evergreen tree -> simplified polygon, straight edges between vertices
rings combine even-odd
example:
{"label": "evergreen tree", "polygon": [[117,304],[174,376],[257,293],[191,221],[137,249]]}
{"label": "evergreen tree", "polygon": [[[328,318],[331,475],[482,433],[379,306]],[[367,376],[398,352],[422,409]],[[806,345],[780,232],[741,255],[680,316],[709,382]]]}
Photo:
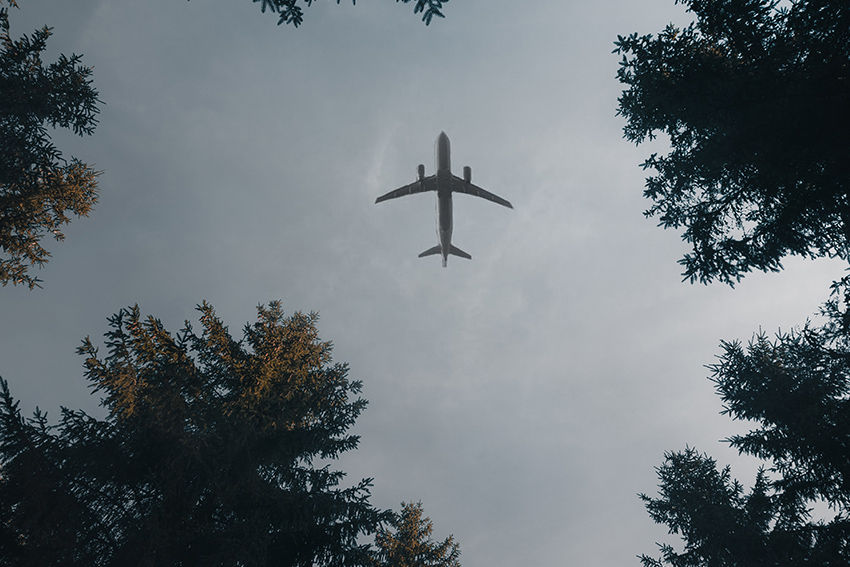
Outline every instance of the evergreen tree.
{"label": "evergreen tree", "polygon": [[[614,51],[623,55],[617,77],[627,86],[620,99],[619,114],[626,116],[625,138],[640,144],[660,132],[669,135],[672,150],[665,156],[652,155],[643,165],[656,173],[647,179],[645,196],[654,202],[646,214],[657,217],[664,228],[684,228],[683,238],[694,247],[682,260],[686,280],[735,282],[751,269],[778,270],[785,254],[850,258],[850,88],[850,4],[842,0],[799,0],[789,3],[766,0],[682,0],[697,20],[683,29],[670,25],[659,35],[619,37]],[[761,426],[728,440],[735,449],[765,461],[749,491],[731,477],[730,467],[719,468],[714,460],[692,448],[668,453],[659,471],[659,497],[641,495],[652,518],[683,538],[683,549],[661,544],[661,558],[640,556],[645,566],[701,566],[850,565],[850,393],[850,284],[847,279],[835,284],[834,294],[823,310],[825,323],[771,339],[758,334],[746,348],[736,342],[722,342],[723,355],[710,370],[726,414]],[[823,502],[830,506],[831,514],[822,519],[812,518],[812,505]]]}
{"label": "evergreen tree", "polygon": [[423,517],[422,503],[402,503],[401,512],[395,518],[393,523],[394,531],[384,528],[379,529],[375,539],[376,550],[373,567],[460,567],[459,557],[460,553],[459,546],[454,541],[451,535],[440,543],[430,540],[433,529],[431,520],[427,517]]}
{"label": "evergreen tree", "polygon": [[142,318],[138,306],[123,310],[109,319],[105,357],[87,337],[78,351],[85,357],[86,376],[109,414],[103,420],[63,408],[58,425],[50,425],[42,412],[24,420],[4,381],[0,387],[0,565],[161,566],[357,566],[371,563],[370,546],[358,542],[359,535],[373,533],[392,513],[378,511],[369,504],[371,478],[340,488],[345,473],[331,468],[331,461],[358,446],[358,437],[347,432],[367,403],[357,395],[362,383],[348,379],[348,366],[331,361],[331,343],[318,339],[315,314],[285,317],[278,302],[258,309],[258,322],[244,328],[242,340],[234,340],[208,303],[198,307],[203,331],[196,333],[189,322],[174,336],[154,317]]}
{"label": "evergreen tree", "polygon": [[[661,559],[641,556],[645,566],[755,566],[796,565],[843,566],[850,565],[850,309],[850,283],[847,278],[835,284],[833,296],[821,311],[826,321],[819,327],[809,324],[801,331],[779,335],[772,341],[762,334],[756,336],[745,349],[739,342],[724,342],[718,363],[710,367],[717,392],[723,401],[723,413],[759,426],[747,433],[726,440],[739,451],[765,461],[748,494],[740,483],[731,479],[729,466],[719,471],[713,459],[692,449],[667,454],[663,465],[658,470],[660,490],[658,499],[641,495],[653,519],[684,539],[684,549],[679,553],[670,545],[661,545]],[[832,518],[814,520],[811,514],[813,504],[827,502]]]}
{"label": "evergreen tree", "polygon": [[694,14],[697,21],[681,29],[670,24],[658,36],[633,34],[617,39],[615,52],[623,55],[617,77],[627,87],[620,98],[618,113],[626,118],[625,137],[638,144],[660,133],[668,135],[672,149],[665,155],[652,154],[642,166],[655,172],[647,180],[644,195],[654,202],[645,214],[657,217],[661,227],[683,229],[683,237],[693,248],[681,260],[686,280],[706,282],[716,280],[733,284],[750,270],[778,270],[785,255],[840,257],[850,261],[850,22],[850,3],[845,0],[678,0]]}
{"label": "evergreen tree", "polygon": [[[8,8],[0,9],[0,284],[25,284],[33,289],[40,280],[28,271],[33,265],[42,266],[50,255],[40,242],[49,234],[59,241],[63,239],[62,226],[70,221],[69,215],[87,216],[97,198],[97,171],[73,157],[68,162],[52,143],[48,128],[67,128],[79,135],[90,135],[95,127],[99,101],[91,80],[91,69],[82,65],[80,55],[60,55],[55,63],[44,66],[41,57],[52,29],[45,27],[15,40],[11,39]],[[0,0],[11,6],[16,6],[15,0]]]}
{"label": "evergreen tree", "polygon": [[[311,7],[315,0],[253,0],[254,3],[261,3],[261,11],[265,13],[268,9],[270,13],[278,15],[278,24],[291,24],[296,27],[303,23],[303,6]],[[442,6],[450,0],[415,0],[414,14],[422,13],[422,19],[428,26],[434,16],[443,18]],[[412,0],[395,0],[397,2],[408,3]],[[340,0],[335,0],[338,5]],[[356,0],[351,0],[354,5]]]}

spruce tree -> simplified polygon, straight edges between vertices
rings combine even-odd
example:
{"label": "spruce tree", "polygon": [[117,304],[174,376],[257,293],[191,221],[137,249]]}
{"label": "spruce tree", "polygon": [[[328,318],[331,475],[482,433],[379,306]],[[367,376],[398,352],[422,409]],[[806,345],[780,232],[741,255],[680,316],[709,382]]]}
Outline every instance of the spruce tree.
{"label": "spruce tree", "polygon": [[334,459],[358,446],[358,437],[348,432],[367,402],[358,396],[362,383],[348,379],[348,366],[331,361],[331,343],[318,339],[315,314],[284,315],[279,302],[259,307],[257,322],[244,328],[241,339],[236,341],[208,303],[199,306],[201,330],[197,333],[189,322],[173,335],[154,317],[143,318],[138,307],[125,308],[109,319],[105,356],[88,337],[80,348],[88,379],[108,413],[104,420],[63,408],[58,424],[50,426],[43,412],[24,420],[4,381],[0,383],[0,565],[161,566],[363,566],[371,564],[370,546],[359,542],[360,535],[372,533],[392,515],[369,504],[371,478],[343,487],[344,473],[331,467]]}
{"label": "spruce tree", "polygon": [[[850,278],[834,284],[833,295],[823,308],[821,325],[809,324],[800,331],[777,335],[773,341],[761,332],[745,347],[738,341],[723,342],[720,360],[711,367],[711,378],[723,403],[723,413],[754,426],[750,432],[726,440],[740,452],[764,461],[749,491],[731,477],[730,467],[718,468],[714,459],[691,448],[666,454],[664,464],[657,469],[660,482],[658,498],[641,495],[652,518],[683,538],[681,551],[668,544],[661,545],[661,557],[641,556],[646,567],[669,565],[677,567],[807,565],[844,567],[850,563],[850,309]],[[816,504],[828,504],[827,518],[812,516]]]}
{"label": "spruce tree", "polygon": [[615,45],[622,58],[617,75],[626,88],[620,97],[618,113],[626,118],[625,138],[638,144],[661,133],[671,144],[667,155],[653,154],[642,165],[654,173],[647,179],[644,194],[652,203],[646,214],[666,228],[683,229],[682,237],[692,248],[681,260],[686,280],[736,282],[751,270],[778,271],[785,255],[838,257],[850,261],[850,28],[850,3],[845,0],[802,0],[791,2],[768,0],[676,0],[694,14],[696,20],[685,28],[669,25],[657,35],[621,35]]}
{"label": "spruce tree", "polygon": [[376,535],[375,542],[376,549],[373,567],[460,567],[459,557],[460,553],[459,545],[455,543],[451,535],[441,542],[434,542],[431,538],[433,527],[431,520],[423,515],[423,508],[421,502],[413,503],[402,503],[401,511],[392,522],[394,529],[381,528]]}
{"label": "spruce tree", "polygon": [[[70,221],[70,215],[87,216],[97,199],[97,171],[74,157],[67,161],[52,142],[48,127],[68,129],[81,136],[91,134],[96,126],[99,101],[91,79],[91,68],[82,65],[81,55],[61,56],[53,63],[44,66],[42,58],[52,28],[45,27],[14,40],[10,35],[9,8],[0,9],[0,284],[38,286],[40,280],[29,271],[46,263],[50,254],[42,244],[43,238],[65,239],[61,228]],[[0,0],[13,8],[16,0]]]}

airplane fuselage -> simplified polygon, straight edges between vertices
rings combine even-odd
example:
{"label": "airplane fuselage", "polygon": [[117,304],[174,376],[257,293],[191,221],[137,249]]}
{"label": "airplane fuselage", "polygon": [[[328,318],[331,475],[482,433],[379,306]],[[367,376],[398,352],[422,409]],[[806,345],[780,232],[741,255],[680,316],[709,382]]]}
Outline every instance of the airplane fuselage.
{"label": "airplane fuselage", "polygon": [[451,243],[453,223],[453,193],[459,192],[479,197],[509,208],[513,208],[510,202],[471,183],[472,172],[469,166],[463,167],[463,178],[451,174],[451,170],[449,138],[442,131],[435,144],[435,153],[437,169],[435,175],[425,176],[425,166],[421,163],[417,168],[417,180],[378,197],[375,202],[380,203],[387,200],[428,191],[435,191],[437,195],[436,212],[438,244],[420,253],[419,258],[438,254],[442,256],[442,265],[446,268],[448,255],[454,255],[470,260],[472,256]]}
{"label": "airplane fuselage", "polygon": [[451,245],[451,241],[453,226],[453,208],[451,182],[452,181],[449,139],[445,133],[441,133],[437,140],[435,149],[437,170],[436,174],[437,188],[437,234],[441,249],[442,263],[445,268]]}

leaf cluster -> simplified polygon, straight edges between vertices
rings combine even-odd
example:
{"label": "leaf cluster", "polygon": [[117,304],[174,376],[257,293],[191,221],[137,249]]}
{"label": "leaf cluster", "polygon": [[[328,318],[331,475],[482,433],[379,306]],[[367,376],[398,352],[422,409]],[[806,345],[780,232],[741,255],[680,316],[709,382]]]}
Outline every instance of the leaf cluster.
{"label": "leaf cluster", "polygon": [[244,328],[242,340],[234,340],[209,304],[198,306],[202,330],[197,334],[189,322],[174,336],[156,318],[142,318],[138,307],[126,308],[110,318],[104,357],[88,338],[78,350],[85,358],[86,375],[109,414],[103,421],[65,408],[57,425],[49,426],[43,414],[24,420],[4,381],[0,397],[0,508],[5,512],[0,531],[0,565],[242,565],[343,566],[369,565],[370,547],[357,542],[360,534],[373,532],[391,516],[369,505],[371,478],[340,488],[345,473],[330,468],[329,461],[358,446],[358,437],[347,432],[367,403],[357,395],[362,383],[347,379],[348,366],[331,361],[331,344],[318,339],[315,314],[284,316],[278,302],[259,307],[257,322]]}
{"label": "leaf cluster", "polygon": [[97,171],[75,158],[65,159],[53,143],[48,128],[68,129],[81,136],[91,134],[96,126],[99,101],[91,79],[91,68],[82,65],[80,55],[60,56],[56,62],[44,66],[41,56],[52,30],[46,26],[16,40],[10,36],[8,8],[0,8],[0,284],[25,284],[32,288],[38,285],[39,279],[29,273],[29,267],[43,265],[50,255],[40,242],[48,233],[58,240],[63,240],[62,226],[70,221],[70,215],[87,216],[97,199]]}
{"label": "leaf cluster", "polygon": [[[303,12],[302,3],[308,7],[312,6],[314,0],[253,0],[254,3],[261,3],[261,10],[264,14],[267,10],[271,13],[278,14],[278,25],[285,24],[290,24],[298,28],[303,22]],[[428,26],[434,16],[443,18],[442,7],[450,0],[415,0],[414,14],[422,13],[422,19]],[[396,2],[408,3],[412,0],[395,0]],[[356,4],[356,0],[352,0],[352,4]],[[338,5],[340,0],[335,0]]]}
{"label": "leaf cluster", "polygon": [[684,229],[683,238],[693,249],[680,260],[685,280],[706,282],[718,280],[732,285],[750,270],[777,271],[785,254],[850,258],[850,159],[850,16],[850,4],[844,0],[800,0],[789,3],[772,0],[679,0],[697,19],[682,29],[669,24],[659,35],[619,35],[614,52],[622,55],[617,77],[626,87],[619,99],[618,114],[626,117],[625,137],[638,144],[661,133],[669,138],[671,149],[666,155],[652,154],[642,165],[655,173],[646,179],[645,197],[654,202],[645,215],[658,218],[660,227]]}

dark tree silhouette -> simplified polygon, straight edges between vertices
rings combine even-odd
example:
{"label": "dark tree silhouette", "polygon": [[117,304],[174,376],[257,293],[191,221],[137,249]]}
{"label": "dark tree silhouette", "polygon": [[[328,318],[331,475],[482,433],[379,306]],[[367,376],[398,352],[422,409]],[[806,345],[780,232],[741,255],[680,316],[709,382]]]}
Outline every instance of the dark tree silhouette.
{"label": "dark tree silhouette", "polygon": [[850,261],[850,48],[850,3],[845,0],[800,0],[788,3],[771,0],[680,0],[696,17],[696,22],[682,29],[669,25],[658,36],[634,34],[617,39],[615,52],[623,55],[617,77],[627,87],[620,98],[618,113],[626,118],[625,137],[638,144],[660,133],[668,135],[672,148],[667,155],[653,154],[642,166],[655,172],[647,180],[644,195],[654,202],[645,214],[656,217],[664,228],[684,228],[683,237],[693,248],[681,260],[686,280],[706,282],[717,280],[733,284],[750,270],[778,270],[785,255],[838,257]]}
{"label": "dark tree silhouette", "polygon": [[[255,3],[261,3],[261,10],[264,14],[267,10],[271,13],[278,15],[278,24],[291,24],[296,27],[303,23],[303,6],[311,7],[315,0],[251,0]],[[443,18],[442,6],[450,0],[415,0],[414,14],[422,13],[422,19],[428,26],[434,16]],[[396,2],[409,3],[413,0],[395,0]],[[340,0],[335,0],[338,5]],[[356,0],[351,0],[354,5]]]}
{"label": "dark tree silhouette", "polygon": [[[664,464],[658,469],[660,492],[658,499],[641,495],[653,519],[684,539],[684,549],[679,553],[670,545],[661,545],[661,559],[641,556],[645,566],[807,565],[840,566],[850,565],[850,310],[850,286],[847,278],[835,284],[832,296],[821,312],[826,321],[818,328],[809,323],[803,330],[777,336],[773,342],[762,334],[756,336],[745,349],[739,342],[724,342],[718,363],[710,367],[717,392],[723,401],[724,414],[759,425],[750,432],[726,440],[739,451],[765,461],[750,492],[746,493],[741,484],[731,479],[728,467],[718,471],[714,460],[690,448],[667,454]],[[814,520],[809,512],[814,502],[827,502],[834,517]]]}
{"label": "dark tree silhouette", "polygon": [[402,509],[393,522],[394,531],[384,528],[379,529],[375,539],[376,550],[373,563],[373,567],[460,567],[459,557],[460,553],[459,545],[455,543],[452,535],[438,543],[431,540],[433,526],[429,517],[423,517],[422,503],[401,503]]}
{"label": "dark tree silhouette", "polygon": [[111,316],[104,358],[88,338],[78,350],[85,358],[86,375],[109,415],[103,420],[63,408],[59,424],[51,426],[42,412],[24,420],[4,381],[0,385],[0,565],[161,566],[325,566],[368,566],[372,560],[370,546],[358,543],[359,535],[373,533],[392,514],[374,509],[369,502],[371,478],[347,488],[339,487],[345,473],[330,468],[330,461],[358,446],[358,437],[347,432],[367,403],[357,395],[362,383],[347,379],[348,366],[331,361],[331,344],[318,339],[315,314],[284,317],[278,302],[258,308],[258,322],[244,328],[242,340],[236,342],[208,304],[199,306],[202,331],[196,334],[189,322],[176,336],[167,332],[156,318],[142,319],[137,306]]}
{"label": "dark tree silhouette", "polygon": [[[41,57],[52,29],[46,27],[13,41],[10,35],[8,7],[0,8],[0,284],[25,284],[33,289],[40,280],[28,271],[33,265],[42,266],[50,255],[40,242],[48,233],[58,240],[63,240],[62,226],[70,221],[69,215],[87,216],[97,198],[97,172],[77,159],[66,160],[52,142],[48,128],[67,128],[79,135],[90,135],[95,127],[99,101],[91,80],[91,69],[82,65],[80,55],[60,55],[55,63],[44,66]],[[15,0],[5,0],[9,6],[16,6]]]}

